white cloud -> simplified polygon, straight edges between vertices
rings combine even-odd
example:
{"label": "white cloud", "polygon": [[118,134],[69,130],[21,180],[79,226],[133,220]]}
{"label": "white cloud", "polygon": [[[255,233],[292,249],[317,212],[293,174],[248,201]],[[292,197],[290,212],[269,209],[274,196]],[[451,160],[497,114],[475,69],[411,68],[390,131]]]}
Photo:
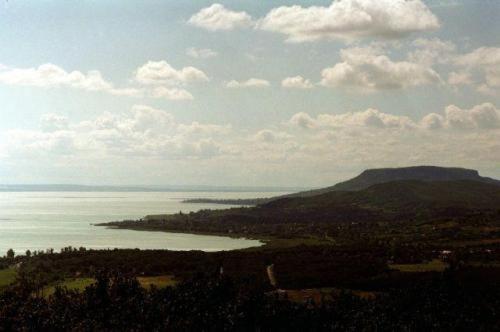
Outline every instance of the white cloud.
{"label": "white cloud", "polygon": [[308,114],[304,112],[300,112],[292,116],[292,117],[289,121],[290,125],[297,126],[301,128],[306,129],[314,128],[316,125],[316,120],[313,118]]}
{"label": "white cloud", "polygon": [[424,116],[420,122],[421,127],[425,129],[433,130],[442,129],[444,126],[445,121],[443,116],[439,114],[433,113],[431,113],[425,116]]}
{"label": "white cloud", "polygon": [[[99,91],[113,95],[120,96],[161,98],[171,100],[193,100],[193,95],[185,89],[178,87],[197,82],[204,82],[209,80],[205,73],[198,69],[193,67],[187,67],[177,70],[170,66],[167,62],[163,61],[154,62],[150,61],[136,70],[135,77],[135,81],[148,86],[134,87],[116,88],[112,83],[104,79],[99,71],[95,70],[90,71],[85,74],[79,71],[68,72],[58,66],[51,64],[44,64],[34,68],[12,68],[5,66],[0,67],[0,83],[10,85],[29,86],[43,88],[49,88],[66,87],[90,91]],[[161,85],[163,86],[147,87],[150,85]]]}
{"label": "white cloud", "polygon": [[139,83],[146,84],[182,85],[195,82],[205,82],[209,80],[206,74],[202,71],[194,67],[190,66],[177,70],[165,61],[149,61],[137,69],[135,73],[135,78]]}
{"label": "white cloud", "polygon": [[415,40],[412,44],[416,49],[408,55],[409,61],[419,63],[425,65],[430,66],[437,62],[440,63],[446,63],[450,62],[453,56],[456,49],[456,45],[449,41],[444,41],[437,38],[430,39],[420,38]]}
{"label": "white cloud", "polygon": [[462,109],[454,105],[448,106],[445,110],[445,115],[444,122],[449,128],[464,129],[478,128],[481,129],[491,129],[500,128],[500,110],[490,103],[483,103],[475,106],[470,109]]}
{"label": "white cloud", "polygon": [[106,91],[113,95],[122,96],[141,97],[143,97],[144,93],[145,92],[141,89],[137,88],[117,88],[119,89],[113,88],[113,89]]}
{"label": "white cloud", "polygon": [[473,83],[473,81],[469,72],[465,71],[460,71],[456,72],[454,71],[449,73],[448,79],[448,83],[451,85],[456,85],[454,86],[461,85],[469,85]]}
{"label": "white cloud", "polygon": [[215,57],[219,54],[217,52],[207,48],[202,49],[193,47],[186,49],[186,55],[190,56],[190,57],[198,59],[205,59]]}
{"label": "white cloud", "polygon": [[294,77],[288,77],[282,80],[281,85],[285,88],[309,89],[313,88],[314,86],[310,81],[309,79],[305,79],[301,76],[296,76]]}
{"label": "white cloud", "polygon": [[226,83],[226,87],[229,88],[259,88],[268,87],[270,86],[270,82],[266,80],[262,79],[255,78],[251,78],[245,81],[240,81],[232,80]]}
{"label": "white cloud", "polygon": [[264,143],[275,143],[279,141],[291,138],[292,136],[286,133],[286,132],[267,129],[265,129],[258,131],[254,136],[253,134],[252,140],[253,140]]}
{"label": "white cloud", "polygon": [[46,155],[50,157],[57,156],[65,156],[73,154],[76,151],[75,136],[74,132],[64,130],[60,130],[48,132],[40,131],[18,130],[11,130],[7,132],[8,157],[32,157],[38,155]]}
{"label": "white cloud", "polygon": [[90,71],[86,74],[79,71],[66,72],[65,70],[53,64],[47,63],[35,68],[4,68],[0,73],[0,82],[5,84],[16,85],[36,86],[41,87],[68,86],[92,91],[112,89],[112,84],[104,80],[99,71]]}
{"label": "white cloud", "polygon": [[462,72],[469,74],[475,71],[479,71],[484,78],[477,87],[477,91],[487,94],[496,95],[500,94],[500,48],[494,47],[481,47],[461,56],[457,56],[455,60],[456,65],[463,68]]}
{"label": "white cloud", "polygon": [[328,127],[331,128],[355,128],[359,127],[380,128],[414,128],[415,126],[412,120],[407,117],[393,115],[381,112],[375,109],[366,109],[368,110],[357,112],[350,112],[342,114],[321,114],[314,118],[306,113],[296,113],[289,121],[290,124],[296,126],[307,129]]}
{"label": "white cloud", "polygon": [[164,130],[170,130],[175,123],[174,118],[171,114],[159,109],[154,108],[146,105],[134,105],[131,110],[132,116],[131,118],[124,120],[117,120],[114,124],[118,127],[122,128],[127,127],[132,130],[141,132],[152,131],[156,131],[160,133]]}
{"label": "white cloud", "polygon": [[194,14],[189,20],[188,23],[194,26],[212,31],[223,30],[232,30],[238,28],[251,27],[253,23],[251,16],[243,11],[238,12],[230,10],[219,4],[214,4],[209,7],[201,9],[198,13]]}
{"label": "white cloud", "polygon": [[178,123],[171,114],[163,110],[144,105],[134,105],[129,113],[119,114],[106,113],[93,119],[76,123],[69,123],[67,118],[52,114],[43,115],[41,123],[41,130],[11,130],[7,132],[8,142],[8,154],[12,157],[37,157],[58,155],[63,156],[73,156],[85,159],[90,156],[104,158],[149,158],[172,159],[210,158],[221,153],[222,145],[216,139],[227,136],[231,131],[231,127],[212,124],[203,124],[196,122],[189,124]]}
{"label": "white cloud", "polygon": [[332,67],[323,69],[321,85],[328,87],[338,87],[355,88],[367,92],[379,90],[399,89],[441,82],[440,76],[431,68],[425,65],[420,64],[407,61],[393,61],[386,55],[380,54],[380,50],[371,47],[359,48],[361,47],[340,50],[342,62],[336,64]]}
{"label": "white cloud", "polygon": [[[58,179],[61,172],[68,174],[68,180],[80,179],[84,173],[90,181],[102,180],[103,173],[110,182],[141,176],[141,181],[152,183],[171,183],[173,174],[182,183],[195,176],[195,182],[208,178],[216,181],[232,179],[238,183],[288,183],[293,176],[309,183],[324,184],[326,180],[334,184],[338,172],[356,172],[364,168],[424,164],[471,167],[494,170],[500,161],[500,113],[494,104],[484,103],[466,109],[451,105],[441,112],[429,113],[418,120],[373,109],[336,114],[311,115],[307,113],[298,113],[285,123],[249,130],[224,125],[198,122],[180,123],[167,111],[138,104],[129,111],[115,114],[107,113],[79,122],[73,122],[63,116],[51,114],[43,116],[39,130],[11,130],[3,133],[5,140],[1,150],[2,165],[15,165],[16,174],[28,173],[33,164],[37,164],[37,174],[47,174],[48,178]],[[290,166],[283,170],[283,162]]]}
{"label": "white cloud", "polygon": [[44,88],[63,87],[68,87],[90,91],[101,91],[116,95],[122,95],[135,96],[141,93],[139,90],[130,88],[126,89],[115,88],[111,82],[105,80],[99,71],[95,70],[88,71],[86,74],[79,71],[74,71],[68,72],[56,65],[48,63],[34,68],[11,68],[7,66],[0,67],[0,83],[10,85],[31,86]]}
{"label": "white cloud", "polygon": [[41,117],[40,124],[42,131],[49,132],[64,130],[68,128],[68,118],[66,117],[51,113],[49,114],[45,114]]}
{"label": "white cloud", "polygon": [[416,32],[439,29],[439,22],[437,18],[421,0],[342,0],[333,2],[329,7],[313,6],[305,8],[297,5],[291,6],[284,6],[272,9],[267,15],[258,22],[258,28],[287,35],[287,41],[296,42],[313,41],[323,39],[340,39],[349,40],[367,37],[390,38],[400,38]]}
{"label": "white cloud", "polygon": [[430,113],[426,115],[419,121],[415,121],[405,116],[388,114],[375,109],[369,109],[362,111],[339,114],[321,114],[315,117],[303,112],[298,113],[291,117],[287,124],[304,129],[319,129],[323,128],[340,129],[370,128],[375,129],[402,129],[412,131],[416,129],[466,129],[473,130],[478,129],[483,130],[500,128],[500,110],[490,103],[484,103],[475,106],[470,109],[462,109],[454,105],[450,105],[445,108],[444,114]]}
{"label": "white cloud", "polygon": [[456,62],[459,65],[471,67],[483,66],[486,67],[495,66],[500,63],[500,48],[492,47],[481,47],[469,53],[457,57]]}
{"label": "white cloud", "polygon": [[197,136],[208,135],[211,137],[227,134],[233,129],[229,124],[224,126],[212,124],[203,124],[195,121],[190,124],[178,124],[178,131],[184,135]]}
{"label": "white cloud", "polygon": [[151,95],[155,98],[162,98],[170,100],[193,100],[194,98],[192,94],[186,90],[184,89],[173,88],[161,86],[153,88]]}

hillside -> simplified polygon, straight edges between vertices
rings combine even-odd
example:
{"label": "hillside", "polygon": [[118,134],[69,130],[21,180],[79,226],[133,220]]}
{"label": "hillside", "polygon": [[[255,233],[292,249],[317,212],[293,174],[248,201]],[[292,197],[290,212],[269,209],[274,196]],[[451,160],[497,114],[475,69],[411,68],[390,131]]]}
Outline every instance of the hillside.
{"label": "hillside", "polygon": [[471,226],[480,222],[491,222],[496,225],[500,217],[500,186],[494,184],[468,180],[450,181],[411,181],[396,181],[374,185],[359,191],[334,191],[315,196],[305,197],[286,197],[253,207],[234,208],[223,210],[205,210],[184,214],[150,216],[138,221],[127,221],[106,223],[99,226],[110,226],[116,228],[218,234],[246,234],[264,236],[289,237],[320,236],[325,234],[338,233],[338,229],[358,224],[364,226],[350,234],[370,233],[371,229],[380,222],[385,222],[389,225],[401,224],[399,230],[404,229],[414,221],[429,223],[451,220],[459,221]]}
{"label": "hillside", "polygon": [[377,184],[358,191],[332,191],[318,195],[306,197],[289,197],[276,200],[263,205],[264,208],[302,210],[310,209],[315,210],[334,209],[340,206],[345,207],[349,206],[364,209],[398,212],[410,211],[420,209],[446,209],[450,208],[471,209],[500,209],[500,186],[491,183],[468,180],[448,181],[428,181],[410,180],[408,181],[395,181]]}
{"label": "hillside", "polygon": [[362,190],[377,184],[399,181],[404,181],[411,180],[432,182],[437,181],[455,181],[466,180],[484,183],[493,184],[500,186],[500,180],[480,176],[477,170],[461,168],[451,168],[432,166],[413,166],[415,167],[393,168],[370,169],[364,171],[359,175],[349,180],[338,183],[332,186],[313,190],[299,192],[287,195],[272,197],[265,199],[246,199],[242,200],[236,199],[227,199],[223,200],[213,199],[198,199],[186,200],[186,202],[193,203],[211,203],[235,205],[259,205],[268,203],[275,200],[290,197],[311,197],[331,192],[342,191],[357,191]]}
{"label": "hillside", "polygon": [[370,169],[364,171],[359,175],[349,180],[336,184],[332,186],[315,190],[299,192],[294,194],[289,195],[289,197],[304,197],[313,196],[333,191],[356,191],[364,189],[376,184],[398,181],[408,180],[431,181],[449,181],[468,180],[480,182],[500,185],[500,181],[486,177],[480,176],[477,170],[461,168],[452,168],[432,166],[413,166],[415,167]]}

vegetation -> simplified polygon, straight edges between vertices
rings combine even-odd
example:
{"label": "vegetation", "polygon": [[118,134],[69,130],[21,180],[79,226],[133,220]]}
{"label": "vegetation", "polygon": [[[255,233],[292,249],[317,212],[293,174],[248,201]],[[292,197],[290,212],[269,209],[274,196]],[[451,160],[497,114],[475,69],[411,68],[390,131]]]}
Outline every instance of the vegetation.
{"label": "vegetation", "polygon": [[393,289],[367,299],[348,291],[337,293],[333,292],[320,303],[309,301],[302,303],[290,301],[274,292],[267,292],[247,282],[238,282],[226,277],[198,275],[174,288],[156,289],[143,289],[135,278],[101,273],[96,276],[96,283],[88,286],[82,293],[59,288],[50,297],[33,297],[28,285],[22,284],[0,295],[0,330],[93,330],[106,331],[171,330],[179,331],[220,330],[291,330],[296,331],[349,330],[495,330],[499,328],[498,316],[500,308],[500,287],[494,283],[464,284],[464,279],[453,273],[435,277],[427,281],[411,284],[405,290]]}
{"label": "vegetation", "polygon": [[459,168],[450,168],[431,166],[417,166],[413,167],[372,169],[366,170],[356,177],[329,187],[311,190],[275,197],[256,199],[246,199],[242,200],[234,199],[223,200],[217,199],[196,199],[186,200],[186,202],[193,203],[209,203],[239,205],[257,205],[266,203],[283,198],[312,197],[336,191],[357,191],[365,189],[377,184],[399,181],[423,181],[430,182],[439,181],[460,181],[465,180],[500,185],[500,181],[482,176],[475,170]]}
{"label": "vegetation", "polygon": [[[257,237],[267,242],[264,247],[222,252],[150,250],[91,250],[67,247],[57,254],[52,250],[21,255],[10,254],[0,260],[7,283],[0,295],[0,330],[180,330],[406,330],[500,330],[500,186],[488,180],[454,179],[450,181],[405,180],[380,183],[355,191],[328,191],[312,197],[286,197],[269,201],[257,206],[171,215],[149,216],[141,220],[109,223],[104,226],[146,230],[204,233]],[[475,173],[458,169],[445,174],[479,176]]]}
{"label": "vegetation", "polygon": [[500,186],[481,182],[464,180],[444,182],[401,181],[379,184],[360,191],[346,192],[331,192],[313,197],[297,198],[284,198],[254,207],[234,208],[223,210],[203,210],[187,214],[149,216],[137,221],[126,221],[101,224],[103,226],[132,229],[217,234],[263,238],[276,238],[287,239],[308,238],[334,245],[349,244],[365,241],[373,243],[383,243],[413,241],[430,243],[434,246],[444,246],[463,241],[481,241],[497,239],[500,232]]}
{"label": "vegetation", "polygon": [[448,266],[446,263],[439,259],[434,259],[430,261],[422,263],[414,264],[390,264],[389,267],[396,270],[403,272],[441,272],[445,271]]}
{"label": "vegetation", "polygon": [[62,288],[73,291],[81,292],[85,290],[89,286],[95,283],[95,279],[91,278],[70,278],[57,282],[52,285],[48,285],[43,288],[41,292],[43,296],[50,296],[55,293],[57,288]]}
{"label": "vegetation", "polygon": [[17,274],[15,269],[13,268],[6,268],[0,270],[0,292],[15,281],[16,279]]}

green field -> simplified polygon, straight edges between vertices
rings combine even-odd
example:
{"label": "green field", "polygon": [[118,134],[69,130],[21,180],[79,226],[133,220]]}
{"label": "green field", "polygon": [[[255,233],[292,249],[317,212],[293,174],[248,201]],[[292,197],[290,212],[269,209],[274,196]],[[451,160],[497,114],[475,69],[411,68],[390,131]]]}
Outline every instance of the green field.
{"label": "green field", "polygon": [[[87,287],[95,283],[95,278],[71,278],[55,284],[44,287],[42,292],[43,296],[49,296],[54,294],[56,287],[66,288],[69,290],[75,290],[81,292]],[[159,288],[163,288],[173,286],[178,282],[171,276],[167,275],[162,276],[142,277],[138,277],[137,279],[141,286],[145,288],[149,288],[152,286]]]}
{"label": "green field", "polygon": [[392,269],[398,270],[402,272],[443,272],[449,265],[443,262],[444,261],[437,259],[424,263],[414,264],[392,264],[388,266]]}
{"label": "green field", "polygon": [[149,288],[152,286],[154,286],[158,288],[163,288],[171,286],[175,286],[177,282],[172,276],[166,275],[162,275],[164,276],[142,277],[138,277],[137,279],[141,285],[141,286],[145,288]]}
{"label": "green field", "polygon": [[17,274],[16,270],[13,268],[8,268],[6,269],[0,270],[0,290],[1,290],[7,286],[14,282]]}
{"label": "green field", "polygon": [[45,296],[49,296],[53,294],[54,294],[56,287],[60,286],[58,287],[66,288],[69,290],[73,290],[82,291],[87,287],[94,283],[96,279],[90,278],[76,278],[72,279],[67,279],[63,281],[56,284],[47,286],[43,288],[42,294]]}

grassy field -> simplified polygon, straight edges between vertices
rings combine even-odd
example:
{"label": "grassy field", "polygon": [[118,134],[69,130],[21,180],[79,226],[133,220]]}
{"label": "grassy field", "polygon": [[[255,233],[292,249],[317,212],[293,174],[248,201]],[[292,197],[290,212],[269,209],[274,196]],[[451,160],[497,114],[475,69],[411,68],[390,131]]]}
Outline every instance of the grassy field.
{"label": "grassy field", "polygon": [[95,279],[91,278],[77,278],[73,279],[67,279],[62,282],[44,287],[43,292],[42,292],[44,296],[49,296],[53,294],[54,293],[57,286],[71,290],[83,291],[85,288],[89,286],[95,282]]}
{"label": "grassy field", "polygon": [[388,266],[392,269],[397,270],[403,272],[442,272],[449,266],[441,260],[437,259],[433,260],[425,263],[413,264],[392,264]]}
{"label": "grassy field", "polygon": [[6,269],[0,270],[0,291],[5,287],[11,284],[15,280],[17,273],[15,269],[13,268],[8,268]]}
{"label": "grassy field", "polygon": [[145,288],[149,288],[152,286],[154,286],[158,288],[163,288],[171,286],[175,286],[177,282],[173,277],[174,276],[165,275],[164,276],[142,277],[138,277],[137,279],[141,285],[141,286]]}
{"label": "grassy field", "polygon": [[[71,290],[75,290],[81,292],[87,287],[95,283],[95,279],[91,278],[71,278],[58,283],[53,285],[46,286],[42,292],[44,296],[48,296],[53,295],[57,286]],[[137,279],[141,286],[145,288],[149,288],[152,286],[159,288],[164,288],[170,286],[174,286],[177,282],[173,277],[168,275],[163,276],[139,277]]]}
{"label": "grassy field", "polygon": [[253,247],[241,250],[252,251],[256,251],[264,249],[285,248],[289,248],[298,246],[303,245],[315,246],[324,245],[334,245],[336,244],[335,240],[316,237],[286,238],[268,237],[257,238],[265,244],[260,247]]}
{"label": "grassy field", "polygon": [[[317,304],[321,304],[325,300],[331,300],[339,297],[344,290],[336,288],[313,288],[311,289],[285,290],[280,290],[272,292],[276,295],[280,296],[289,300],[293,302],[300,303],[307,303],[308,301],[312,301]],[[348,290],[353,295],[366,300],[372,300],[376,298],[377,294],[376,292],[363,291],[353,290]]]}

